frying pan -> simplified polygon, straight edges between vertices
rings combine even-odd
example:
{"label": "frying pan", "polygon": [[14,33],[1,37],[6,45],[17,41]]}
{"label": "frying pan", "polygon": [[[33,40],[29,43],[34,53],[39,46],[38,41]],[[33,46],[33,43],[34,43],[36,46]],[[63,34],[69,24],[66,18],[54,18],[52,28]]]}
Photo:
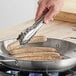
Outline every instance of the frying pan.
{"label": "frying pan", "polygon": [[20,71],[24,71],[39,72],[47,72],[45,71],[52,72],[59,72],[64,71],[70,69],[76,65],[76,44],[74,43],[63,40],[58,39],[48,38],[46,42],[40,43],[32,43],[24,45],[25,47],[29,46],[38,47],[46,47],[44,46],[49,47],[56,48],[61,55],[64,59],[60,60],[45,61],[36,61],[22,60],[17,60],[13,59],[9,53],[8,52],[7,48],[8,44],[9,44],[14,41],[17,39],[13,39],[2,41],[0,43],[0,53],[1,51],[0,56],[0,60],[4,60],[0,62],[2,63],[2,64],[13,69],[20,70]]}

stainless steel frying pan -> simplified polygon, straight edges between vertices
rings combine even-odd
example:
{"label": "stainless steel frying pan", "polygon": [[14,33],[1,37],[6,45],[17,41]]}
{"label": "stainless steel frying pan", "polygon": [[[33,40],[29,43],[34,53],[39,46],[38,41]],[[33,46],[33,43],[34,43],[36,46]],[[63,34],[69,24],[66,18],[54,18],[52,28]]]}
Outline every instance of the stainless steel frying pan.
{"label": "stainless steel frying pan", "polygon": [[52,72],[58,72],[67,70],[75,66],[76,64],[76,44],[74,44],[74,43],[62,40],[50,38],[48,38],[47,42],[39,43],[35,43],[23,45],[26,46],[31,46],[36,47],[37,46],[42,47],[46,47],[44,46],[49,47],[56,48],[58,51],[64,58],[63,60],[59,60],[49,61],[36,61],[22,60],[14,60],[14,59],[10,57],[12,56],[8,53],[7,48],[8,44],[16,40],[16,39],[7,40],[3,41],[0,42],[0,53],[1,51],[0,55],[0,59],[3,65],[8,66],[6,67],[10,67],[17,70],[27,71],[38,72],[47,72],[45,71]]}

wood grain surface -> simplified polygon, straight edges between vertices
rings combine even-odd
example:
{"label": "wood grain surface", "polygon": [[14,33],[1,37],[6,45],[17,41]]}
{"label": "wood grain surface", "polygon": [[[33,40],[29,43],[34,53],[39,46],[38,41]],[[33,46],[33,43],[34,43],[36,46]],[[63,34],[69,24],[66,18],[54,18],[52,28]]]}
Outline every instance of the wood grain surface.
{"label": "wood grain surface", "polygon": [[69,22],[76,23],[76,0],[64,0],[64,5],[61,11],[55,18],[57,20],[68,21]]}
{"label": "wood grain surface", "polygon": [[[60,39],[64,40],[62,39],[66,40],[76,43],[76,38],[75,40],[76,36],[76,24],[75,23],[71,23],[60,21],[54,21],[47,24],[44,24],[37,33],[36,36],[45,36],[51,38],[55,38]],[[29,20],[31,21],[24,22],[20,24],[11,26],[9,28],[1,29],[0,30],[0,40],[4,40],[13,38],[17,38],[18,34],[23,30],[30,26],[34,23],[34,20]],[[71,37],[75,38],[73,39],[69,38]]]}

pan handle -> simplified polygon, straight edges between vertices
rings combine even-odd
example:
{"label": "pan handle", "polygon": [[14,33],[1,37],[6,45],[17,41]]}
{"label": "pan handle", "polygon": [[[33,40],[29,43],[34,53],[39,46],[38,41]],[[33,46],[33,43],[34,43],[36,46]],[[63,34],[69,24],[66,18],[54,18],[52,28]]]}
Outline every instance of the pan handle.
{"label": "pan handle", "polygon": [[0,55],[0,62],[17,62],[17,60],[10,57],[4,56],[5,55]]}
{"label": "pan handle", "polygon": [[16,62],[18,60],[0,60],[0,62]]}

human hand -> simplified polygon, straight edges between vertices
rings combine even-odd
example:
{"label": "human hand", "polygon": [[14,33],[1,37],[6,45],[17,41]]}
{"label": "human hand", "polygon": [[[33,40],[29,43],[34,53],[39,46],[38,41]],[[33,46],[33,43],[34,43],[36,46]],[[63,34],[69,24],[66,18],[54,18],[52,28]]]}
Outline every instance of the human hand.
{"label": "human hand", "polygon": [[40,0],[38,3],[38,8],[36,13],[36,17],[35,20],[37,20],[44,14],[47,9],[48,11],[45,16],[43,22],[46,23],[47,23],[53,20],[56,15],[58,14],[62,7],[64,2],[64,0]]}

